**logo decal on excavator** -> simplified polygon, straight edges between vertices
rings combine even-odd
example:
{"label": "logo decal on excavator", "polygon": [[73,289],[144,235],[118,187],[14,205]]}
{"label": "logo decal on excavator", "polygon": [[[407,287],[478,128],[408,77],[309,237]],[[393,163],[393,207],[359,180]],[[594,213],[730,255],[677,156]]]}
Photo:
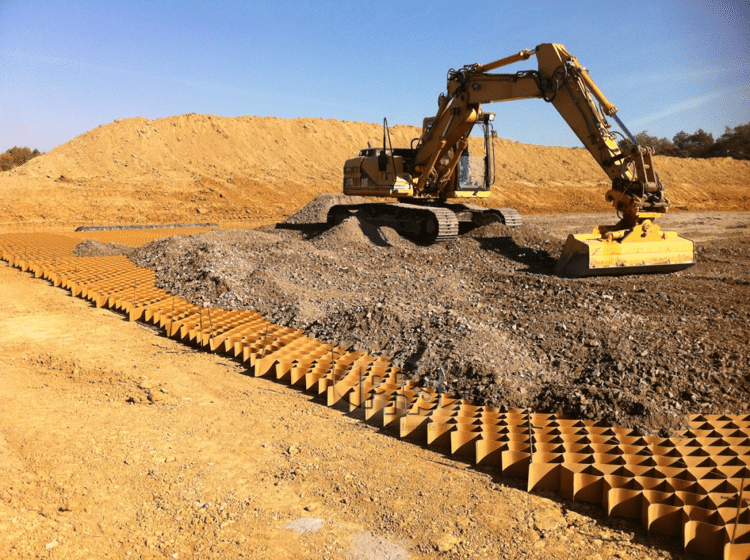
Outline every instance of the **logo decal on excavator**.
{"label": "logo decal on excavator", "polygon": [[412,186],[405,180],[401,178],[397,178],[397,179],[391,189],[391,190],[399,193],[410,192],[412,191]]}

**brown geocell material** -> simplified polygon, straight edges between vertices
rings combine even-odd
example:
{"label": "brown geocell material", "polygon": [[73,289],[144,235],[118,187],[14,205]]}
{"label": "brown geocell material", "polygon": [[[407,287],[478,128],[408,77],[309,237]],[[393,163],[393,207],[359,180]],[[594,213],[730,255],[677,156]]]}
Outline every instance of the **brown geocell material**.
{"label": "brown geocell material", "polygon": [[212,351],[225,353],[247,364],[251,375],[271,377],[317,395],[324,395],[328,406],[348,406],[350,411],[361,408],[367,421],[395,427],[401,438],[430,446],[446,453],[472,459],[478,465],[493,465],[505,475],[526,478],[528,490],[554,490],[569,499],[601,504],[609,515],[640,520],[650,534],[681,538],[686,551],[709,556],[745,560],[750,554],[750,415],[697,415],[690,418],[689,429],[677,438],[640,437],[627,429],[522,409],[506,410],[482,406],[405,381],[399,369],[385,359],[341,348],[307,337],[300,331],[271,324],[255,311],[203,308],[155,287],[155,273],[137,267],[124,256],[76,258],[71,250],[86,238],[137,246],[156,238],[198,230],[155,230],[85,232],[68,235],[36,234],[0,235],[0,257],[11,265],[71,291],[75,295],[164,329],[168,336]]}

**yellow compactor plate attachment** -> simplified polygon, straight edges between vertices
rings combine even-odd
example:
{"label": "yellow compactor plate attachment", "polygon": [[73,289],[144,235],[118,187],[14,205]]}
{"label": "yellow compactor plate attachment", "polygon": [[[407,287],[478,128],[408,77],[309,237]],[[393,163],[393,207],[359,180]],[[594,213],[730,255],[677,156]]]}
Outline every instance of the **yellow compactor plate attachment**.
{"label": "yellow compactor plate attachment", "polygon": [[596,229],[593,234],[573,234],[569,235],[557,264],[555,272],[558,276],[575,277],[671,272],[686,269],[694,264],[693,241],[679,237],[676,232],[661,232],[656,224],[651,224],[647,231],[638,226],[631,232],[618,239],[605,239]]}

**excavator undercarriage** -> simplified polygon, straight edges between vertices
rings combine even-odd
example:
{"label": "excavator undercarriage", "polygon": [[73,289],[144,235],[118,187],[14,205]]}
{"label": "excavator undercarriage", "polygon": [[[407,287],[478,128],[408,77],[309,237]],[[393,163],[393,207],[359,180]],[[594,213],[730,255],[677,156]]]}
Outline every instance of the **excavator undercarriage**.
{"label": "excavator undercarriage", "polygon": [[495,222],[503,223],[509,226],[518,226],[522,224],[522,216],[513,208],[486,208],[476,205],[435,201],[427,199],[409,199],[395,203],[369,203],[354,205],[336,205],[329,210],[327,221],[330,226],[336,225],[353,216],[360,217],[379,227],[391,227],[403,236],[411,239],[420,244],[427,245],[449,241],[461,233]]}

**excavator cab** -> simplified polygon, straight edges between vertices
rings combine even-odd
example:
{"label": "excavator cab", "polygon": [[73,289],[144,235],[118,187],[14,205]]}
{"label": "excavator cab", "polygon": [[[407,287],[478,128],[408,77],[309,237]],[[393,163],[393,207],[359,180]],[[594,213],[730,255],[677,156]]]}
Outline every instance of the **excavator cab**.
{"label": "excavator cab", "polygon": [[458,161],[454,175],[455,181],[453,189],[447,191],[448,198],[461,198],[465,197],[476,198],[489,196],[491,187],[494,183],[494,144],[492,140],[492,123],[496,113],[483,112],[478,122],[482,125],[484,136],[484,153],[478,155],[470,153],[468,145],[462,151]]}

